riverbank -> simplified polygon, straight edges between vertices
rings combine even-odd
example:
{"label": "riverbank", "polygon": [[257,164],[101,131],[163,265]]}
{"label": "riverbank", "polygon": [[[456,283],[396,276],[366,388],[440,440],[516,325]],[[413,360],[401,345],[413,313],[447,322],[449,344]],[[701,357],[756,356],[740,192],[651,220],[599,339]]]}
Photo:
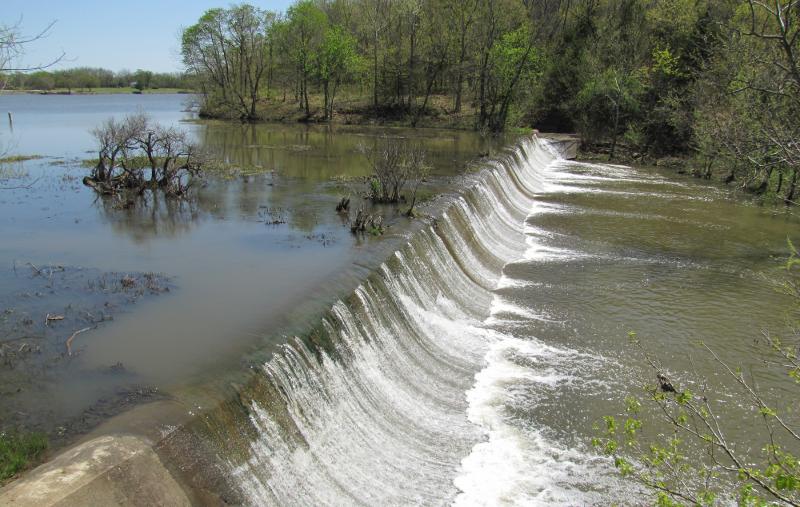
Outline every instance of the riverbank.
{"label": "riverbank", "polygon": [[578,141],[578,158],[586,162],[629,165],[663,171],[693,180],[704,181],[729,188],[747,199],[768,206],[792,208],[796,202],[786,200],[784,195],[780,194],[781,188],[786,188],[790,183],[781,180],[781,174],[777,170],[765,178],[764,174],[754,176],[750,179],[735,178],[730,169],[719,165],[716,161],[704,162],[685,154],[654,156],[641,153],[619,146],[615,156],[611,158],[608,147],[586,146]]}
{"label": "riverbank", "polygon": [[[426,105],[424,96],[416,97],[411,106],[404,102],[388,106],[381,106],[376,110],[368,96],[345,93],[335,99],[332,118],[328,119],[324,118],[324,96],[320,94],[309,94],[309,114],[306,113],[301,102],[290,96],[275,93],[270,97],[259,100],[256,113],[257,123],[308,123],[373,126],[435,128],[474,131],[478,109],[469,101],[465,100],[459,112],[454,110],[452,97],[444,95],[430,95]],[[201,110],[200,116],[209,119],[237,119],[236,114],[228,110],[211,106]],[[506,131],[510,133],[519,134],[532,132],[531,128],[511,125]]]}

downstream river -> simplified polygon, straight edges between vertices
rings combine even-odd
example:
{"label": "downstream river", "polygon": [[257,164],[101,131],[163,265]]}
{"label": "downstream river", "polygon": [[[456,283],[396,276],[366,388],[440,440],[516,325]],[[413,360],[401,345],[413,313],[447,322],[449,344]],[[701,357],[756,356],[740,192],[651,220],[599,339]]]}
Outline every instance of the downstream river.
{"label": "downstream river", "polygon": [[[763,347],[754,342],[764,328],[782,332],[791,300],[776,289],[798,221],[795,215],[746,202],[726,189],[650,170],[564,160],[558,142],[532,138],[487,140],[464,132],[201,123],[185,112],[192,97],[145,95],[81,97],[1,96],[0,105],[14,112],[14,125],[4,125],[1,139],[17,153],[44,156],[5,168],[0,200],[0,301],[5,307],[6,360],[1,364],[0,425],[39,429],[65,441],[131,406],[147,402],[175,407],[188,418],[179,429],[154,415],[133,424],[157,426],[167,444],[164,456],[182,465],[182,484],[229,503],[259,505],[592,505],[641,503],[640,492],[618,478],[609,461],[588,445],[602,416],[617,413],[653,374],[627,338],[633,330],[678,383],[707,381],[735,436],[757,440],[732,391],[700,340],[731,364],[757,368]],[[153,202],[132,208],[98,199],[79,182],[93,146],[88,130],[107,117],[141,110],[191,131],[199,143],[238,169],[232,174],[212,175],[193,199],[182,203]],[[333,208],[342,195],[357,195],[368,169],[356,147],[384,134],[415,139],[428,148],[433,169],[423,191],[430,198],[423,217],[410,221],[391,208],[381,209],[391,225],[384,237],[355,237]],[[781,380],[765,375],[762,388],[781,392]]]}

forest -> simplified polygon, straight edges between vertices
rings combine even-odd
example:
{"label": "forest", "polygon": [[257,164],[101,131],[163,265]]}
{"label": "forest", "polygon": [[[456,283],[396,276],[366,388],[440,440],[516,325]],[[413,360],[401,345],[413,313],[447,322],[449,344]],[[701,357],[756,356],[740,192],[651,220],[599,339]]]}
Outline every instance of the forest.
{"label": "forest", "polygon": [[533,128],[549,132],[578,132],[585,148],[618,159],[640,162],[677,158],[691,161],[686,170],[701,178],[716,177],[741,188],[788,204],[795,203],[800,156],[800,37],[800,2],[743,0],[301,0],[282,13],[270,12],[248,4],[209,10],[194,24],[183,31],[181,44],[183,63],[204,94],[202,115],[252,121],[265,120],[392,124],[468,128],[490,133],[519,128]]}

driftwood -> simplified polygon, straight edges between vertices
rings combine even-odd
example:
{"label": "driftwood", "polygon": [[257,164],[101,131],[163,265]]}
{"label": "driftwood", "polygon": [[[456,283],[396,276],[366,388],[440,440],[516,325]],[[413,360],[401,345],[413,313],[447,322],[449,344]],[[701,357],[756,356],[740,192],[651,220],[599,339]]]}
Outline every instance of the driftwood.
{"label": "driftwood", "polygon": [[26,264],[33,269],[36,273],[36,274],[44,276],[43,272],[37,267],[33,264],[29,262]]}
{"label": "driftwood", "polygon": [[80,334],[95,328],[95,326],[90,326],[76,331],[68,338],[66,342],[67,354],[72,357],[72,351],[71,347],[72,343],[76,336]]}
{"label": "driftwood", "polygon": [[48,313],[47,312],[45,322],[45,326],[48,326],[50,321],[57,321],[64,320],[65,317],[62,315],[52,315]]}
{"label": "driftwood", "polygon": [[82,181],[84,185],[89,187],[93,189],[97,192],[103,195],[113,195],[117,193],[117,185],[99,180],[93,177],[85,176]]}
{"label": "driftwood", "polygon": [[8,190],[25,189],[29,189],[33,187],[41,178],[40,176],[30,183],[26,185],[14,186],[9,187],[5,186],[0,186],[0,190]]}
{"label": "driftwood", "polygon": [[350,202],[350,198],[348,197],[343,197],[337,205],[336,207],[336,211],[341,213],[342,212],[347,212],[349,209]]}

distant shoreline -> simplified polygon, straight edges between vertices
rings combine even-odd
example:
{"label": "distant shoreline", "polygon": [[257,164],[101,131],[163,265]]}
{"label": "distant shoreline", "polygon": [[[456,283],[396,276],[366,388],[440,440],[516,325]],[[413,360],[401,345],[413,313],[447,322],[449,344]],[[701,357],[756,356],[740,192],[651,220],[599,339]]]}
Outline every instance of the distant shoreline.
{"label": "distant shoreline", "polygon": [[20,90],[4,90],[0,91],[0,95],[19,95],[23,94],[36,95],[101,95],[124,94],[193,94],[198,92],[192,90],[179,88],[158,88],[146,89],[141,91],[131,87],[123,87],[119,88],[84,88],[68,89],[64,88],[49,90],[38,90],[34,89]]}

